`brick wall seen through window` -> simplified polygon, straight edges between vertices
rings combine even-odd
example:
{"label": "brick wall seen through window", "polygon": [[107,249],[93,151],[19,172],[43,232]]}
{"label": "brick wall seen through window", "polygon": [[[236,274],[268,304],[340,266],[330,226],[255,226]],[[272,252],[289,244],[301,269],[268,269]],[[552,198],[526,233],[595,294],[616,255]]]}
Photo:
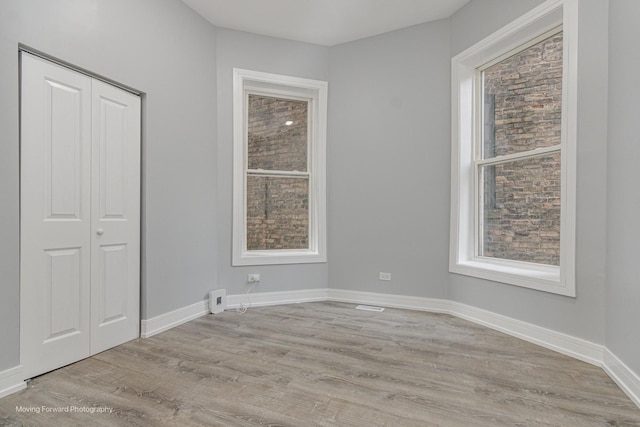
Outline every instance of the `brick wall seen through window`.
{"label": "brick wall seen through window", "polygon": [[[560,151],[547,155],[535,156],[499,164],[480,167],[479,176],[483,191],[480,215],[483,223],[479,252],[483,256],[553,265],[560,265],[560,192],[561,186]],[[524,152],[545,147],[559,146],[561,137],[562,85],[562,31],[488,68],[483,71],[484,100],[483,117],[484,121],[482,155],[484,159]]]}
{"label": "brick wall seen through window", "polygon": [[309,249],[309,176],[298,172],[308,172],[308,101],[278,98],[258,95],[248,95],[248,169],[246,194],[247,206],[246,236],[248,250],[301,249]]}

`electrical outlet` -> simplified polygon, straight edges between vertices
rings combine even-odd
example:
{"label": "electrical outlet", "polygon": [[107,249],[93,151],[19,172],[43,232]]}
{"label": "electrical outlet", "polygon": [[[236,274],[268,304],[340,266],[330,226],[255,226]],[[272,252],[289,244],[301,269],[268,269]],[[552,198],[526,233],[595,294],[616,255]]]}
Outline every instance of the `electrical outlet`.
{"label": "electrical outlet", "polygon": [[391,273],[380,272],[379,275],[379,280],[384,281],[391,281]]}
{"label": "electrical outlet", "polygon": [[247,282],[250,283],[256,283],[260,282],[260,274],[248,274],[248,277]]}

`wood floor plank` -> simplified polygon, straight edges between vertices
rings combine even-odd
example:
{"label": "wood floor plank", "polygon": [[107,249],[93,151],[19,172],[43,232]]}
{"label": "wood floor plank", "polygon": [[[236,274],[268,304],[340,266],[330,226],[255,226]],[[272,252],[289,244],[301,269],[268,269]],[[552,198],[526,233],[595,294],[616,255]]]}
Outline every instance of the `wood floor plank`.
{"label": "wood floor plank", "polygon": [[[324,302],[249,309],[243,316],[232,311],[202,317],[148,339],[138,339],[32,380],[27,389],[0,400],[0,425],[190,426],[640,426],[640,411],[601,369],[532,344],[451,316],[390,309],[380,313],[355,310],[350,304]],[[108,408],[106,413],[43,412],[48,408]],[[20,412],[19,408],[41,408],[40,413]]]}

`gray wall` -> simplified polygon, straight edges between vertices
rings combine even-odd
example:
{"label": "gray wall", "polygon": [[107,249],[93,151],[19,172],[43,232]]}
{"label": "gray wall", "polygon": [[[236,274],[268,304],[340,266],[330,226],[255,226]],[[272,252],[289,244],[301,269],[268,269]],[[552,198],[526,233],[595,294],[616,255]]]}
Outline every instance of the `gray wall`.
{"label": "gray wall", "polygon": [[[450,274],[450,299],[602,344],[605,342],[605,286],[606,170],[607,32],[607,2],[599,0],[580,1],[579,25],[582,29],[579,40],[578,85],[578,138],[577,239],[577,298],[571,298],[463,276],[455,274]],[[451,18],[451,55],[453,56],[532,8],[540,2],[534,1],[488,0],[473,0]]]}
{"label": "gray wall", "polygon": [[545,1],[546,0],[471,0],[466,6],[461,9],[451,17],[451,55],[452,57],[511,22]]}
{"label": "gray wall", "polygon": [[[448,20],[441,20],[333,47],[330,54],[328,178],[329,186],[329,284],[331,288],[438,298],[447,297],[449,192],[450,64]],[[392,282],[379,281],[378,272],[392,273]]]}
{"label": "gray wall", "polygon": [[2,348],[0,355],[0,371],[19,364],[19,247],[18,44],[22,43],[58,58],[144,92],[144,198],[143,203],[145,231],[143,242],[144,259],[143,318],[149,318],[193,303],[204,298],[208,289],[214,288],[216,277],[216,145],[216,90],[215,29],[180,2],[172,0],[21,0],[0,2],[0,201],[0,333]]}
{"label": "gray wall", "polygon": [[234,30],[218,29],[217,35],[218,105],[218,224],[218,284],[220,288],[225,288],[228,294],[241,294],[247,291],[247,273],[261,273],[261,282],[252,292],[266,292],[326,288],[327,284],[327,263],[238,267],[231,267],[232,227],[232,166],[233,138],[232,107],[233,103],[232,90],[232,73],[234,67],[258,71],[328,81],[329,77],[328,48],[314,45],[255,35]]}
{"label": "gray wall", "polygon": [[608,183],[607,272],[606,339],[607,347],[633,370],[640,375],[640,336],[639,332],[640,318],[640,272],[638,259],[640,236],[640,198],[638,190],[640,181],[640,169],[637,164],[640,157],[640,134],[637,129],[640,115],[640,88],[637,71],[640,66],[640,51],[637,44],[640,39],[640,26],[637,21],[640,14],[640,3],[636,0],[615,0],[610,2],[609,100]]}

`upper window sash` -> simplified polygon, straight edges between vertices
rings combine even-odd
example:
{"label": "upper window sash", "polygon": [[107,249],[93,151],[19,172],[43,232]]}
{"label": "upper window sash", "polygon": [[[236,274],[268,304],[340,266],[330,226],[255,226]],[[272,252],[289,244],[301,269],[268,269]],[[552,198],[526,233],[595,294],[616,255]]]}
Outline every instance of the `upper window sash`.
{"label": "upper window sash", "polygon": [[299,96],[290,88],[279,88],[274,86],[267,90],[245,89],[244,102],[244,123],[245,129],[248,129],[249,110],[249,97],[252,95],[263,97],[275,98],[296,101],[302,101],[307,103],[307,134],[306,143],[307,147],[306,152],[306,170],[302,171],[296,170],[289,171],[285,170],[256,168],[256,169],[249,168],[248,137],[248,132],[244,132],[244,143],[247,148],[245,154],[244,165],[246,173],[261,173],[286,174],[297,175],[301,173],[311,174],[313,149],[314,145],[313,111],[314,105],[313,98],[306,96]]}
{"label": "upper window sash", "polygon": [[290,90],[275,90],[270,92],[250,90],[245,90],[244,126],[248,130],[249,108],[249,96],[252,95],[307,102],[307,118],[306,159],[305,170],[288,170],[255,168],[249,168],[248,135],[246,131],[244,135],[244,143],[246,148],[245,153],[244,166],[246,175],[266,177],[275,176],[289,177],[310,178],[311,174],[313,138],[313,116],[312,112],[313,100],[307,97],[292,96]]}

